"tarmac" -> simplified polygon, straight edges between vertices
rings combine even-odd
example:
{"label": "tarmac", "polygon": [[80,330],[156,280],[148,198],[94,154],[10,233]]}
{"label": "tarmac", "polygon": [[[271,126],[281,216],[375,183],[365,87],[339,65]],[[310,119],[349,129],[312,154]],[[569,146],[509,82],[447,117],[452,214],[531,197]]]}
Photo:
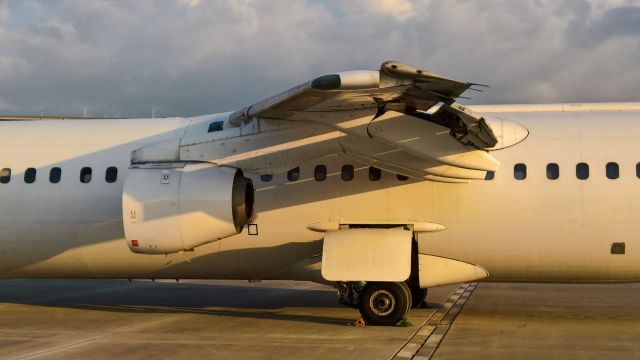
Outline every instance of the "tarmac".
{"label": "tarmac", "polygon": [[74,280],[34,279],[30,280],[0,280],[0,359],[137,359],[154,358],[191,359],[195,358],[282,359],[560,359],[640,359],[640,284],[589,285],[509,284],[474,283],[430,289],[427,308],[414,309],[408,314],[411,325],[391,327],[353,326],[359,311],[338,304],[335,290],[326,286],[303,282],[180,281]]}

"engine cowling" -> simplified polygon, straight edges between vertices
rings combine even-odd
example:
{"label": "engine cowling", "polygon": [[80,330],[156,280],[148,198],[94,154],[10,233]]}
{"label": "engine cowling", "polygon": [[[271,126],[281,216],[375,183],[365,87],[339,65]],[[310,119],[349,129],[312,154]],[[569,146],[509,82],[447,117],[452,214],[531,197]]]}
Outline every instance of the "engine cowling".
{"label": "engine cowling", "polygon": [[188,250],[201,245],[237,234],[250,222],[253,214],[254,190],[251,180],[243,176],[241,170],[225,167],[221,167],[206,163],[182,163],[169,166],[165,164],[148,164],[144,166],[130,168],[125,180],[123,195],[123,221],[126,240],[130,250],[135,253],[154,254],[165,254]]}

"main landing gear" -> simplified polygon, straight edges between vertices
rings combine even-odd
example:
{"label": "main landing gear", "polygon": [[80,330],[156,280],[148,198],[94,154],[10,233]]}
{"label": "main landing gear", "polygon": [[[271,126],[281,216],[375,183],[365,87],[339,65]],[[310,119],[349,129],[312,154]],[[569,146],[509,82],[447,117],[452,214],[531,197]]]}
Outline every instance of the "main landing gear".
{"label": "main landing gear", "polygon": [[416,285],[409,285],[404,282],[347,282],[338,284],[338,301],[342,304],[351,307],[358,308],[362,317],[368,325],[391,326],[395,325],[403,319],[411,308],[417,308],[423,306],[426,302],[427,289],[421,289]]}

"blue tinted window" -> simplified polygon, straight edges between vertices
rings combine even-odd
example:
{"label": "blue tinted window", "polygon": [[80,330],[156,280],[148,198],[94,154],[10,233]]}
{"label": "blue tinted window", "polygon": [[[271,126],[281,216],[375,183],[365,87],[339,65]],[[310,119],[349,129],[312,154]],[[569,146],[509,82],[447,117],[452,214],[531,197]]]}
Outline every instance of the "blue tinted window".
{"label": "blue tinted window", "polygon": [[493,180],[495,176],[495,172],[493,171],[487,171],[485,175],[484,181],[485,180]]}
{"label": "blue tinted window", "polygon": [[526,165],[522,163],[519,163],[514,165],[514,178],[517,180],[522,180],[526,179],[527,173]]}
{"label": "blue tinted window", "polygon": [[24,179],[25,183],[31,184],[31,183],[35,182],[37,173],[35,168],[28,168],[27,170],[26,168],[24,175]]}
{"label": "blue tinted window", "polygon": [[287,172],[287,180],[292,182],[295,181],[299,180],[300,176],[300,169],[301,168],[297,167],[293,169],[292,169]]}
{"label": "blue tinted window", "polygon": [[269,182],[272,181],[273,177],[273,175],[271,174],[262,174],[260,177],[261,181],[265,182]]}
{"label": "blue tinted window", "polygon": [[55,167],[50,170],[49,179],[51,183],[56,183],[60,182],[61,178],[61,168],[57,167]]}
{"label": "blue tinted window", "polygon": [[548,164],[547,165],[546,172],[547,178],[551,180],[555,180],[559,178],[559,165],[555,163],[550,163]]}
{"label": "blue tinted window", "polygon": [[581,180],[585,180],[589,178],[589,166],[587,163],[581,162],[576,165],[576,177]]}
{"label": "blue tinted window", "polygon": [[106,169],[105,176],[105,181],[108,183],[114,183],[116,180],[117,182],[118,171],[117,167],[111,166]]}
{"label": "blue tinted window", "polygon": [[615,179],[619,178],[619,165],[614,162],[610,162],[606,164],[606,175],[608,179]]}
{"label": "blue tinted window", "polygon": [[216,121],[216,122],[209,123],[208,132],[212,132],[219,131],[223,130],[223,121]]}

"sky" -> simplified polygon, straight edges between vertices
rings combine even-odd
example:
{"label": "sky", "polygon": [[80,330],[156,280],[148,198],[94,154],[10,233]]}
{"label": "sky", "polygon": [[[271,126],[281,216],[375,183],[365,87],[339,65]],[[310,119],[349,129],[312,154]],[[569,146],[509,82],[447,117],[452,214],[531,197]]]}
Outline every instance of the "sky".
{"label": "sky", "polygon": [[377,69],[384,60],[398,60],[459,80],[491,85],[484,93],[471,93],[470,104],[640,101],[640,0],[342,0],[136,0],[116,1],[94,0],[0,0],[0,114],[111,117],[189,116],[236,110],[323,74],[360,69]]}

